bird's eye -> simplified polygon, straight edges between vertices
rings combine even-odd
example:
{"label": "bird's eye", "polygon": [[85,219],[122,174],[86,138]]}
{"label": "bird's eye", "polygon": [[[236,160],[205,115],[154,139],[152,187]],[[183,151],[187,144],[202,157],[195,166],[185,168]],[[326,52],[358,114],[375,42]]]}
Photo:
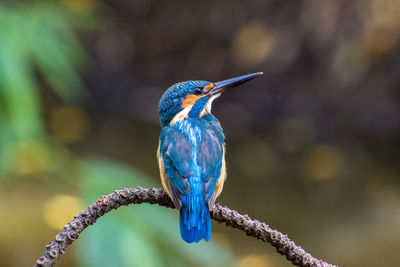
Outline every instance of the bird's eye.
{"label": "bird's eye", "polygon": [[199,95],[203,94],[202,93],[202,88],[195,88],[194,90],[194,94]]}

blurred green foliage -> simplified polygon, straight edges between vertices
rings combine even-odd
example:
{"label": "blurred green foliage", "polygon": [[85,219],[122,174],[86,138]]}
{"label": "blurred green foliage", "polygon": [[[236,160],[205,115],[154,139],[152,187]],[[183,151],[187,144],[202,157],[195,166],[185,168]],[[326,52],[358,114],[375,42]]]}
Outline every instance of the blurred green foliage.
{"label": "blurred green foliage", "polygon": [[41,172],[52,167],[47,162],[46,156],[41,157],[37,154],[50,154],[51,146],[48,142],[44,127],[43,116],[40,99],[40,83],[45,82],[63,99],[67,101],[82,99],[85,94],[84,87],[78,73],[78,67],[83,65],[88,61],[85,53],[74,33],[73,28],[80,26],[75,15],[56,2],[42,1],[24,3],[0,5],[0,129],[0,148],[0,173],[6,173],[10,171],[18,173]]}
{"label": "blurred green foliage", "polygon": [[[87,97],[84,84],[79,76],[79,70],[88,63],[88,58],[74,31],[82,26],[81,20],[85,17],[84,13],[76,14],[59,2],[45,1],[0,5],[0,166],[0,178],[4,180],[15,176],[34,177],[48,177],[46,187],[55,194],[60,186],[67,185],[77,188],[86,206],[101,196],[120,188],[140,186],[158,186],[150,183],[148,178],[134,170],[117,163],[105,160],[78,159],[48,137],[41,100],[43,84],[52,89],[60,99],[68,103],[77,103]],[[215,241],[205,244],[188,246],[180,239],[177,212],[156,206],[143,205],[121,209],[108,215],[86,231],[78,242],[78,264],[82,266],[184,266],[188,262],[211,266],[226,266],[234,257]],[[36,251],[39,256],[45,244]],[[53,177],[59,178],[54,188]],[[70,171],[69,166],[77,166]],[[55,216],[46,216],[51,220]]]}

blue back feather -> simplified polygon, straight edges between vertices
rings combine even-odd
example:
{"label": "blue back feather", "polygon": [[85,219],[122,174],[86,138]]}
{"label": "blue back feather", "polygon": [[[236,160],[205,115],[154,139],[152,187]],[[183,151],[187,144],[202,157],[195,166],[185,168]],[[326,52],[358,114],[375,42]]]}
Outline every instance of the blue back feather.
{"label": "blue back feather", "polygon": [[174,204],[181,211],[180,223],[180,227],[182,239],[189,243],[193,242],[197,242],[203,238],[209,241],[211,234],[211,224],[209,210],[209,200],[213,201],[212,197],[215,191],[216,183],[220,175],[224,145],[224,135],[217,119],[210,114],[200,117],[191,117],[172,126],[167,126],[163,127],[160,137],[160,153],[163,159],[167,174],[170,180]]}

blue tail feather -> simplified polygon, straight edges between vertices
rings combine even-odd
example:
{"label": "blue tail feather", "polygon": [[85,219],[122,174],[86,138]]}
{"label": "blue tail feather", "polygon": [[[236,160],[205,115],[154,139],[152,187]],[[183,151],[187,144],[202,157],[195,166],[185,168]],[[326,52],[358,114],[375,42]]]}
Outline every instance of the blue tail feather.
{"label": "blue tail feather", "polygon": [[186,198],[180,211],[180,231],[182,239],[188,243],[197,242],[203,238],[207,241],[210,240],[211,234],[211,221],[208,206],[202,197],[202,196],[192,198],[190,197]]}

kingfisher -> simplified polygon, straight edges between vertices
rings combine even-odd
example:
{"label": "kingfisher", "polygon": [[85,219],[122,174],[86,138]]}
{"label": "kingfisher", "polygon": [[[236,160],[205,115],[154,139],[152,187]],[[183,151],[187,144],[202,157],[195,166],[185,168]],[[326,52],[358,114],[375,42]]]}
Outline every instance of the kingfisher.
{"label": "kingfisher", "polygon": [[160,99],[158,110],[160,118],[161,130],[157,154],[162,186],[173,202],[176,209],[180,210],[180,231],[182,239],[189,243],[198,242],[202,239],[209,240],[211,236],[211,224],[210,213],[214,208],[216,199],[222,191],[226,176],[225,153],[225,136],[218,120],[211,113],[211,106],[214,100],[226,91],[261,75],[263,72],[258,72],[217,82],[199,81],[187,81],[178,83],[168,88]]}

